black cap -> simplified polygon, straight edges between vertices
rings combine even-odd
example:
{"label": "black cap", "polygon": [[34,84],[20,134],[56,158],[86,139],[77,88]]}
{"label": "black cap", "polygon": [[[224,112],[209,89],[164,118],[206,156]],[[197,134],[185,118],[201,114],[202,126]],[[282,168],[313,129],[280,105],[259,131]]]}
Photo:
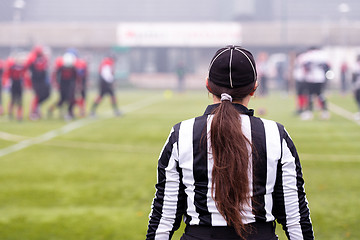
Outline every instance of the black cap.
{"label": "black cap", "polygon": [[255,82],[257,78],[256,66],[254,59],[252,55],[249,51],[238,46],[228,46],[218,50],[212,60],[210,64],[209,71],[209,80],[218,85],[229,88],[233,88],[242,87],[250,84]]}

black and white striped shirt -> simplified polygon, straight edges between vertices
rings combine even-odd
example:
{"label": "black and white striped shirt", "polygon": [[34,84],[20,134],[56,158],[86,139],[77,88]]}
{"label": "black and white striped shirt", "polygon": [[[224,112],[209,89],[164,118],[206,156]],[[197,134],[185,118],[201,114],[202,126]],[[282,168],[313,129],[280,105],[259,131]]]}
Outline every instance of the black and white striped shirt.
{"label": "black and white striped shirt", "polygon": [[[171,239],[174,231],[178,229],[183,216],[186,224],[194,225],[227,226],[226,221],[216,208],[211,189],[213,159],[212,159],[210,142],[207,137],[203,137],[205,133],[209,134],[212,117],[212,112],[219,104],[208,105],[206,112],[202,116],[183,121],[174,126],[161,152],[158,163],[158,174],[155,197],[152,204],[148,229],[147,239]],[[258,118],[253,116],[253,111],[239,104],[234,104],[240,113],[243,134],[250,140],[256,152],[250,160],[251,166],[249,171],[250,181],[250,188],[252,199],[251,204],[244,213],[244,223],[277,221],[281,223],[289,239],[314,239],[309,210],[304,188],[304,182],[299,158],[295,147],[290,137],[282,125],[273,121]]]}

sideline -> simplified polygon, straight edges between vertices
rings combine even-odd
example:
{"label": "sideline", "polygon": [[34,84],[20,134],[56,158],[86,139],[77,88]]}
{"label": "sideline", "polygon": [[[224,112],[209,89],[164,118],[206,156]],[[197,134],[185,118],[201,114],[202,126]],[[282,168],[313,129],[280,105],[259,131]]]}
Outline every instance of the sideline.
{"label": "sideline", "polygon": [[[2,149],[0,149],[0,158],[7,155],[21,150],[31,146],[37,144],[43,143],[50,140],[54,138],[68,133],[79,128],[83,127],[95,122],[107,119],[114,117],[113,111],[107,111],[101,116],[93,118],[90,117],[73,121],[58,129],[54,129],[39,136],[29,139],[23,140],[15,144]],[[159,102],[164,99],[163,95],[156,95],[121,107],[122,113],[126,114],[151,105]]]}
{"label": "sideline", "polygon": [[349,111],[345,110],[345,109],[330,102],[328,102],[328,106],[330,111],[340,116],[357,124],[358,125],[360,125],[360,122],[355,120],[354,118],[354,114]]}

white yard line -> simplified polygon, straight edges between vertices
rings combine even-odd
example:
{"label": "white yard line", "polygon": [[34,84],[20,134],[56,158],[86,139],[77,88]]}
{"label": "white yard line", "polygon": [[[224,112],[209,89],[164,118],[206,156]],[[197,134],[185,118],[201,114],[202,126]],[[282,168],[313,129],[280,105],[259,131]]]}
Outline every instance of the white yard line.
{"label": "white yard line", "polygon": [[[61,128],[52,130],[41,135],[30,139],[23,140],[15,144],[2,149],[0,149],[0,158],[7,155],[21,150],[33,145],[43,143],[50,140],[54,138],[65,134],[77,129],[95,122],[113,117],[115,115],[111,111],[107,111],[102,117],[94,118],[87,118],[76,120],[67,124]],[[151,105],[160,101],[164,98],[161,94],[161,96],[157,95],[158,96],[153,96],[122,107],[122,112],[125,114],[132,112]]]}
{"label": "white yard line", "polygon": [[12,134],[5,132],[0,131],[0,139],[2,139],[8,141],[18,142],[29,138],[30,137],[23,136]]}
{"label": "white yard line", "polygon": [[[81,119],[71,122],[60,128],[52,130],[41,135],[37,137],[27,139],[27,137],[20,136],[11,134],[4,132],[0,132],[0,138],[11,141],[20,141],[20,142],[2,149],[0,149],[0,157],[19,151],[33,145],[43,143],[48,141],[54,138],[65,134],[82,127],[90,124],[94,122],[110,118],[114,116],[112,111],[108,111],[100,117],[96,118],[87,118]],[[132,103],[121,108],[123,113],[126,114],[140,109],[149,106],[158,102],[164,98],[158,95]],[[353,118],[353,113],[350,112],[334,104],[329,102],[328,105],[330,111],[359,125],[360,123]],[[351,162],[357,162],[360,160],[352,159]]]}
{"label": "white yard line", "polygon": [[360,125],[360,122],[355,120],[354,117],[354,113],[352,113],[349,111],[345,110],[345,109],[330,102],[329,101],[328,106],[330,111],[340,116],[353,122],[358,125]]}

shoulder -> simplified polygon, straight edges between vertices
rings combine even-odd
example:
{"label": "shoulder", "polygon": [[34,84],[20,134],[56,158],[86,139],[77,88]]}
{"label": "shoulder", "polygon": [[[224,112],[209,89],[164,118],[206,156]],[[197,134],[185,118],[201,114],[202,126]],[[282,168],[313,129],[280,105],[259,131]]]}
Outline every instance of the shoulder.
{"label": "shoulder", "polygon": [[196,118],[189,118],[177,123],[173,126],[173,130],[176,131],[178,131],[185,126],[192,125],[195,119]]}
{"label": "shoulder", "polygon": [[201,122],[204,123],[204,122],[206,123],[207,116],[205,115],[201,115],[203,116],[199,116],[187,119],[184,120],[175,124],[172,129],[176,132],[178,133],[180,131],[184,132],[185,131],[194,131],[194,128],[196,128],[200,125],[197,124]]}
{"label": "shoulder", "polygon": [[[256,128],[261,128],[263,128],[266,132],[273,133],[278,132],[282,138],[286,131],[284,125],[278,122],[271,120],[254,116],[250,116],[250,120],[252,127],[253,128],[255,128],[251,130],[256,131]],[[261,124],[261,127],[260,126]]]}

